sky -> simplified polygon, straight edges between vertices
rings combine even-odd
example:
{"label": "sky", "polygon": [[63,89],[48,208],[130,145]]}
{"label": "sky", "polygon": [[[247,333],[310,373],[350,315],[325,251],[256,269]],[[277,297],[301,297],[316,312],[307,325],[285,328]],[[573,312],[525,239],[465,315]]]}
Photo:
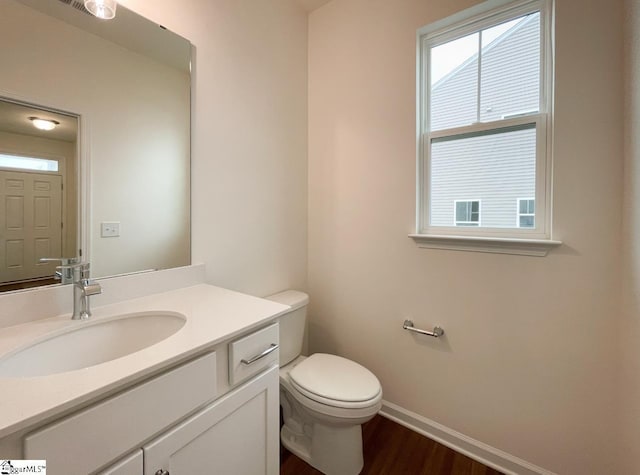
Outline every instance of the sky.
{"label": "sky", "polygon": [[434,84],[443,77],[462,64],[478,52],[480,45],[480,35],[482,35],[482,48],[488,45],[495,39],[512,28],[526,17],[521,17],[510,21],[452,41],[442,44],[431,49],[431,62],[430,66],[431,74],[431,84]]}

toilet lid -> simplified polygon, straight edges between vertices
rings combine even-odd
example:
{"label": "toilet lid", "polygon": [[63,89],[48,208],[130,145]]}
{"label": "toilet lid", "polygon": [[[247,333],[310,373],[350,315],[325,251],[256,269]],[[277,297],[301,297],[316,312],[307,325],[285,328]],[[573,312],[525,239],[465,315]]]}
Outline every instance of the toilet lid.
{"label": "toilet lid", "polygon": [[290,379],[298,389],[306,395],[312,398],[316,396],[334,401],[353,402],[360,402],[369,401],[377,397],[381,390],[380,383],[374,374],[359,364],[345,358],[328,354],[317,353],[309,357],[293,368],[289,374]]}

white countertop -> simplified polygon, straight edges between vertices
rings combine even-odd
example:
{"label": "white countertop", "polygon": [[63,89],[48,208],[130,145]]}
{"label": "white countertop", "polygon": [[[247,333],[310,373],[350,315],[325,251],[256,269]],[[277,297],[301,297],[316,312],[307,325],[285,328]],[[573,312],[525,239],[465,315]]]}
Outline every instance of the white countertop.
{"label": "white countertop", "polygon": [[[290,308],[285,305],[205,284],[192,286],[94,308],[90,322],[122,314],[153,311],[166,312],[177,312],[187,317],[185,325],[174,334],[156,344],[126,356],[98,365],[83,369],[45,376],[28,378],[0,378],[0,437],[4,437],[119,389],[175,363],[186,359],[236,335],[265,324]],[[0,329],[0,357],[52,332],[57,333],[83,324],[87,321],[72,321],[69,314]]]}

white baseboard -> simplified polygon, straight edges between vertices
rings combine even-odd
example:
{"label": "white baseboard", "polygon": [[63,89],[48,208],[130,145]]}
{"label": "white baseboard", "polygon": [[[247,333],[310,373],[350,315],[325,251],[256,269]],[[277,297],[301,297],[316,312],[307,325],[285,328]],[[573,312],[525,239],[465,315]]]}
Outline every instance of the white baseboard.
{"label": "white baseboard", "polygon": [[383,400],[383,404],[380,414],[385,417],[473,459],[508,475],[555,475],[554,473],[488,445],[483,443],[417,414],[389,402]]}

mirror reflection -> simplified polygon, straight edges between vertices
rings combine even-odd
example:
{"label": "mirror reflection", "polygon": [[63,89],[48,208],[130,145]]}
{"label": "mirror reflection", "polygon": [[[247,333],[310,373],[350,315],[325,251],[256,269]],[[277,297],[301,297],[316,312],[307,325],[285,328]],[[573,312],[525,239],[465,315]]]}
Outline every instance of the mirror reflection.
{"label": "mirror reflection", "polygon": [[[0,4],[0,39],[12,48],[1,48],[0,96],[4,97],[0,110],[0,154],[7,157],[0,162],[4,184],[0,196],[0,233],[1,261],[0,290],[12,289],[16,286],[47,284],[56,264],[41,264],[39,257],[81,257],[91,262],[92,276],[100,277],[180,266],[190,264],[190,45],[188,41],[120,6],[115,20],[102,21],[63,0],[3,0]],[[20,176],[37,181],[37,187],[56,187],[59,179],[63,190],[59,197],[37,198],[38,211],[27,217],[26,206],[22,216],[16,213],[18,199],[6,189],[6,183]],[[20,220],[32,220],[35,228],[46,213],[52,224],[60,213],[61,232],[43,239],[35,232],[19,246],[7,229]],[[54,129],[40,135],[29,116],[59,122]],[[15,136],[32,137],[27,142],[48,143],[52,148],[40,148],[32,144],[19,149]],[[26,120],[21,126],[8,125],[17,115]],[[25,194],[23,200],[36,199]],[[46,167],[34,170],[27,166]]]}
{"label": "mirror reflection", "polygon": [[0,101],[0,202],[4,205],[0,210],[0,290],[12,290],[54,283],[55,263],[40,260],[44,258],[77,255],[78,230],[77,225],[77,145],[78,123],[77,117],[6,101]]}

